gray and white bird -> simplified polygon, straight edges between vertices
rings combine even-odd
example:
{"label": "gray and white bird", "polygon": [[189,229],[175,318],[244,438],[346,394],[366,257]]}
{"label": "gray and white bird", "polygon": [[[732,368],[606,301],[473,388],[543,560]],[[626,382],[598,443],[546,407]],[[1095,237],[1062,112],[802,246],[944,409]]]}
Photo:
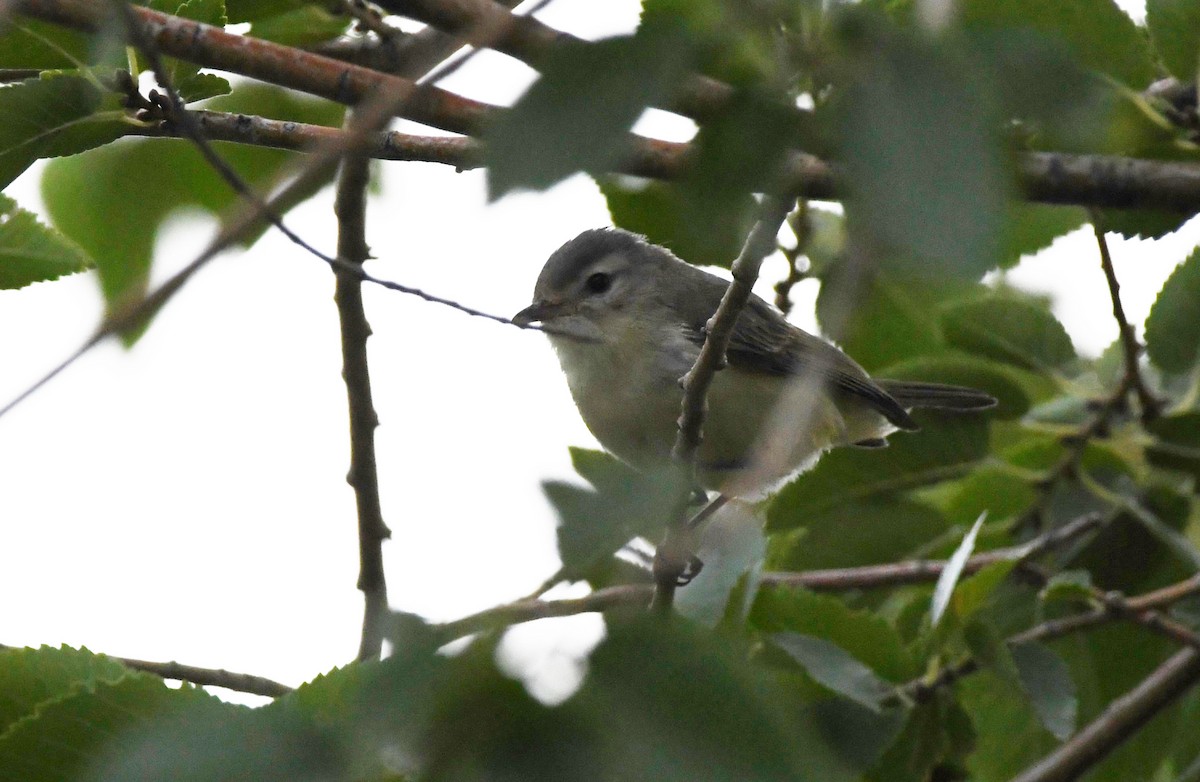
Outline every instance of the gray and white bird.
{"label": "gray and white bird", "polygon": [[[518,325],[544,324],[584,423],[606,450],[638,470],[649,471],[669,465],[683,399],[680,378],[693,366],[705,338],[705,325],[716,309],[729,283],[678,259],[668,250],[622,229],[596,229],[583,232],[551,254],[537,280],[532,304],[512,318]],[[765,300],[753,295],[738,319],[727,352],[727,367],[716,373],[707,397],[708,409],[696,463],[700,485],[729,496],[755,497],[811,464],[824,450],[837,446],[883,447],[888,433],[919,428],[907,411],[918,406],[974,412],[997,404],[991,395],[974,389],[930,383],[872,379],[865,370],[835,346],[792,325]]]}

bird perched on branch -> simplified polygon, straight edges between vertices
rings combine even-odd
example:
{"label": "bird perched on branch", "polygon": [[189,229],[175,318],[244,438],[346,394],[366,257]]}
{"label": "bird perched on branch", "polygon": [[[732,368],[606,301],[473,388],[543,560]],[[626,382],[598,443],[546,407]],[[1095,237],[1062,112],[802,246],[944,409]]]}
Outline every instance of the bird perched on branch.
{"label": "bird perched on branch", "polygon": [[[680,260],[668,250],[622,229],[593,229],[571,239],[550,256],[537,280],[532,304],[512,318],[517,325],[544,324],[584,423],[607,450],[633,467],[647,472],[670,465],[683,396],[680,380],[694,364],[705,339],[706,324],[718,306],[729,283]],[[696,475],[701,485],[729,496],[756,496],[806,467],[824,450],[837,446],[883,447],[890,432],[919,428],[907,411],[920,406],[972,412],[996,405],[991,395],[974,389],[930,383],[872,379],[865,370],[835,346],[788,323],[781,313],[754,295],[738,317],[726,355],[727,366],[714,376],[708,395],[703,437],[696,455]]]}

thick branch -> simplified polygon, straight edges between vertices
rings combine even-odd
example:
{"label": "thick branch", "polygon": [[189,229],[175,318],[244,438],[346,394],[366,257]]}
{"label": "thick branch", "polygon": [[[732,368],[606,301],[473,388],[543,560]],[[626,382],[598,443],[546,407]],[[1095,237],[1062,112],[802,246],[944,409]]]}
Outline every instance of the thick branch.
{"label": "thick branch", "polygon": [[[566,42],[580,42],[575,36],[559,31],[532,17],[514,14],[503,4],[489,0],[381,0],[380,5],[393,13],[421,21],[443,31],[463,38],[476,45],[484,45],[523,61],[535,68],[542,64],[554,48]],[[700,121],[711,117],[728,102],[734,92],[731,86],[702,75],[692,75],[684,85],[680,97],[662,107]]]}
{"label": "thick branch", "polygon": [[[275,43],[229,33],[220,28],[165,14],[140,6],[133,9],[149,37],[162,53],[203,66],[236,73],[305,92],[345,104],[357,104],[374,94],[385,94],[396,101],[400,116],[457,133],[472,133],[479,129],[482,118],[495,107],[430,86],[417,87],[412,80],[382,73]],[[73,28],[93,32],[102,28],[109,20],[106,4],[79,0],[15,0],[16,10],[27,15]]]}
{"label": "thick branch", "polygon": [[1077,778],[1114,750],[1172,702],[1200,680],[1200,651],[1188,648],[1176,653],[1135,688],[1111,703],[1099,717],[1036,764],[1014,778],[1013,782],[1066,782]]}

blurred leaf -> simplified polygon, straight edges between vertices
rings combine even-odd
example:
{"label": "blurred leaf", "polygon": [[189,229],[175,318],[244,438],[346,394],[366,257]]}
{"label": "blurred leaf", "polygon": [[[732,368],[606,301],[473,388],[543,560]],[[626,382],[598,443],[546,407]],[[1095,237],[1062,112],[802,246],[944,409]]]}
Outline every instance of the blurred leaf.
{"label": "blurred leaf", "polygon": [[1146,448],[1147,461],[1158,467],[1191,475],[1200,483],[1200,413],[1192,412],[1185,412],[1157,419],[1149,424],[1149,431],[1158,438]]}
{"label": "blurred leaf", "polygon": [[728,267],[737,256],[754,221],[754,199],[745,193],[740,204],[727,203],[722,210],[701,217],[701,208],[692,201],[693,193],[677,183],[652,182],[639,187],[627,187],[617,179],[605,178],[598,181],[614,225],[646,236],[651,242],[665,246],[681,258],[696,265],[714,265]]}
{"label": "blurred leaf", "polygon": [[252,23],[249,33],[252,37],[270,41],[288,46],[304,47],[331,40],[345,33],[350,21],[349,17],[331,13],[323,7],[310,4],[306,4],[291,11],[258,19]]}
{"label": "blurred leaf", "polygon": [[774,536],[769,545],[769,569],[799,571],[822,568],[849,567],[888,562],[917,550],[946,531],[949,525],[945,517],[931,506],[902,497],[888,495],[875,498],[849,499],[810,515],[792,516],[785,503],[768,514],[786,514],[786,523],[798,522],[797,534]]}
{"label": "blurred leaf", "polygon": [[1039,593],[1039,598],[1044,602],[1054,602],[1058,601],[1076,604],[1086,604],[1091,601],[1093,585],[1090,572],[1084,570],[1068,570],[1053,575]]}
{"label": "blurred leaf", "polygon": [[1012,268],[1024,257],[1038,252],[1050,246],[1054,240],[1071,232],[1087,222],[1087,213],[1082,207],[1050,205],[1015,201],[1009,207],[1002,268]]}
{"label": "blurred leaf", "polygon": [[847,448],[837,449],[825,455],[812,470],[799,476],[776,495],[768,511],[768,532],[774,532],[794,528],[849,501],[889,495],[895,492],[961,476],[988,453],[988,424],[981,415],[942,416],[938,418],[923,412],[918,414],[918,421],[925,427],[922,431],[893,436],[887,449],[871,450]]}
{"label": "blurred leaf", "polygon": [[653,536],[665,528],[675,507],[677,494],[670,484],[670,476],[641,474],[607,454],[572,448],[572,458],[578,472],[593,484],[595,491],[556,481],[545,481],[542,488],[559,516],[557,536],[563,578],[569,580],[586,579],[592,571],[633,538],[642,535]]}
{"label": "blurred leaf", "polygon": [[845,250],[846,236],[845,218],[841,212],[820,207],[809,203],[806,215],[808,236],[804,249],[804,255],[810,262],[810,274],[819,277],[824,277],[832,273],[831,268],[834,263],[842,259]]}
{"label": "blurred leaf", "polygon": [[748,666],[742,654],[729,642],[708,632],[698,632],[683,621],[663,623],[645,615],[633,621],[610,624],[608,637],[592,654],[588,678],[572,703],[604,716],[615,766],[610,778],[659,780],[666,782],[689,780],[791,780],[802,778],[840,781],[853,779],[870,750],[830,740],[818,713],[798,713],[787,705],[786,692],[762,671]]}
{"label": "blurred leaf", "polygon": [[142,674],[128,674],[114,681],[99,680],[90,688],[41,704],[33,716],[15,723],[0,736],[0,779],[15,782],[45,782],[82,779],[153,779],[149,773],[106,778],[103,770],[120,762],[137,732],[167,721],[184,712],[220,713],[224,718],[243,709],[223,702],[195,688],[170,689],[158,678]]}
{"label": "blurred leaf", "polygon": [[965,52],[916,37],[882,33],[879,27],[864,20],[842,26],[855,77],[838,91],[835,112],[847,194],[845,208],[851,233],[862,236],[865,247],[882,246],[881,263],[905,277],[974,281],[999,263],[1006,196],[1012,186],[999,142],[998,121],[988,85],[979,78]]}
{"label": "blurred leaf", "polygon": [[941,321],[948,341],[957,348],[1034,370],[1047,371],[1060,368],[1076,358],[1074,347],[1064,327],[1047,309],[1020,299],[998,296],[948,305],[941,310]]}
{"label": "blurred leaf", "polygon": [[946,564],[936,583],[932,598],[930,613],[932,625],[936,626],[949,603],[967,560],[973,551],[976,538],[985,516],[981,515],[964,536],[960,544]]}
{"label": "blurred leaf", "polygon": [[960,765],[975,744],[975,734],[970,718],[957,703],[953,695],[939,690],[930,700],[915,706],[905,727],[867,777],[871,782],[928,782],[941,779],[954,780],[963,778]]}
{"label": "blurred leaf", "polygon": [[105,144],[121,136],[130,129],[114,96],[107,96],[91,81],[83,76],[62,74],[0,86],[0,116],[7,118],[0,125],[0,188],[6,187],[38,158],[73,154]]}
{"label": "blurred leaf", "polygon": [[885,274],[866,272],[854,258],[842,263],[833,264],[822,278],[816,305],[816,315],[822,331],[842,347],[844,351],[869,371],[917,357],[939,353],[946,348],[936,309],[937,301],[948,292],[938,286],[905,284]]}
{"label": "blurred leaf", "polygon": [[890,379],[935,382],[968,387],[985,391],[998,399],[997,407],[986,412],[989,418],[1007,420],[1023,416],[1030,408],[1030,396],[1027,390],[1038,385],[1038,377],[1007,365],[963,353],[946,353],[935,357],[920,357],[889,366],[878,371],[877,376]]}
{"label": "blurred leaf", "polygon": [[1172,74],[1183,82],[1190,82],[1196,80],[1200,54],[1200,3],[1195,0],[1146,0],[1146,24],[1156,50],[1163,63]]}
{"label": "blurred leaf", "polygon": [[545,189],[577,171],[601,172],[609,170],[625,152],[629,130],[647,107],[666,100],[682,80],[690,57],[685,38],[672,28],[643,26],[635,36],[620,36],[593,43],[562,42],[542,66],[542,77],[507,111],[498,116],[486,131],[489,199],[494,201],[513,189]]}
{"label": "blurred leaf", "polygon": [[962,23],[966,28],[1025,29],[1036,31],[1066,44],[1074,56],[1085,66],[1110,75],[1136,89],[1145,88],[1154,77],[1154,67],[1145,36],[1114,0],[1058,0],[1048,3],[1031,0],[963,0],[957,8]]}
{"label": "blurred leaf", "polygon": [[966,759],[969,778],[981,780],[1005,780],[1013,778],[1056,747],[1058,742],[1045,729],[1037,717],[1029,700],[1013,682],[991,670],[985,670],[956,682],[955,688],[976,729],[975,746]]}
{"label": "blurred leaf", "polygon": [[16,202],[0,193],[0,289],[15,289],[40,281],[51,280],[91,268],[94,264],[84,251],[64,236],[40,223],[34,214],[18,207]]}
{"label": "blurred leaf", "polygon": [[[231,88],[227,80],[213,74],[199,74],[200,65],[164,56],[163,60],[168,77],[183,101],[187,103],[229,93]],[[181,3],[177,0],[150,0],[149,7],[162,12],[201,23],[223,28],[227,22],[223,0],[189,0]]]}
{"label": "blurred leaf", "polygon": [[894,688],[883,681],[867,666],[835,644],[824,639],[792,632],[771,635],[771,641],[802,666],[812,678],[830,690],[844,696],[877,713],[882,711],[884,701],[893,693]]}
{"label": "blurred leaf", "polygon": [[1015,558],[992,563],[984,567],[977,572],[961,580],[951,593],[950,605],[956,618],[961,622],[965,622],[981,610],[995,591],[1007,577],[1016,563]]}
{"label": "blurred leaf", "polygon": [[867,611],[850,609],[843,601],[831,596],[821,595],[799,588],[770,587],[759,590],[751,611],[750,619],[754,627],[767,634],[796,633],[826,640],[869,667],[875,674],[892,683],[901,683],[917,675],[918,668],[897,632],[886,620]]}
{"label": "blurred leaf", "polygon": [[1037,643],[1026,643],[1013,646],[1011,652],[1020,675],[1023,687],[1042,723],[1060,742],[1065,740],[1075,732],[1078,706],[1074,685],[1068,667],[1061,657],[1044,645]]}
{"label": "blurred leaf", "polygon": [[[701,624],[712,627],[724,619],[735,618],[739,627],[749,608],[749,600],[756,591],[766,549],[766,540],[763,530],[763,520],[756,506],[734,499],[715,513],[702,529],[696,555],[703,564],[703,568],[687,586],[676,593],[675,606],[679,613]],[[736,591],[739,584],[747,586],[744,591]]]}
{"label": "blurred leaf", "polygon": [[0,68],[37,68],[48,70],[79,68],[90,61],[91,37],[83,33],[50,23],[14,14],[6,17],[5,26],[0,29]]}
{"label": "blurred leaf", "polygon": [[112,659],[92,653],[85,649],[43,647],[38,649],[26,648],[9,648],[0,650],[0,735],[21,718],[31,716],[39,705],[91,689],[99,682],[115,682],[130,674],[129,669]]}
{"label": "blurred leaf", "polygon": [[1185,372],[1193,367],[1200,353],[1200,248],[1179,265],[1166,281],[1151,309],[1145,324],[1145,336],[1148,356],[1158,367],[1170,372]]}
{"label": "blurred leaf", "polygon": [[[194,205],[216,214],[235,203],[236,195],[222,177],[211,169],[189,142],[179,139],[138,139],[110,145],[49,164],[42,179],[42,194],[55,227],[83,247],[97,263],[102,290],[110,306],[140,294],[145,287],[158,228],[172,212]],[[303,98],[279,88],[249,84],[240,86],[235,94],[212,100],[208,108],[332,126],[338,124],[344,109],[329,102]],[[214,146],[228,165],[250,184],[267,182],[287,163],[295,159],[295,153],[217,142]],[[247,245],[257,239],[261,232],[249,237]],[[319,189],[319,185],[302,196],[307,197]],[[85,200],[77,196],[83,191],[90,195]]]}
{"label": "blurred leaf", "polygon": [[1025,511],[1036,499],[1036,493],[1027,481],[1013,475],[1006,469],[981,467],[954,484],[946,503],[945,513],[950,524],[968,524],[986,510],[989,518],[997,522],[1017,515]]}

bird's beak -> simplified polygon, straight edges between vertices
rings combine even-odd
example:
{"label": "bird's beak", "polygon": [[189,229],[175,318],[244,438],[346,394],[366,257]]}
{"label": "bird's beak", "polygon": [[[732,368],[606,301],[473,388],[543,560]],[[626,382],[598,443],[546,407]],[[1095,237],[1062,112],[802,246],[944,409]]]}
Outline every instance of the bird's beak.
{"label": "bird's beak", "polygon": [[545,322],[552,319],[561,313],[562,306],[544,301],[536,301],[512,317],[512,321],[516,326],[525,327],[536,322]]}

